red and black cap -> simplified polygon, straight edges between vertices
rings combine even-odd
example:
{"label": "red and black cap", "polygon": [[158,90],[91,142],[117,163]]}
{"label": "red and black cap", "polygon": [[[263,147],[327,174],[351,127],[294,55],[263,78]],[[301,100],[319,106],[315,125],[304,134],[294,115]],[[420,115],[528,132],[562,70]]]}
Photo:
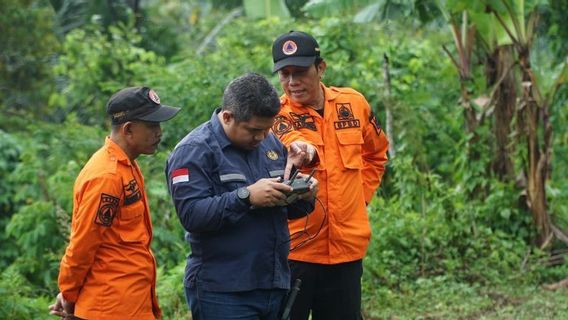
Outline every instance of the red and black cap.
{"label": "red and black cap", "polygon": [[306,33],[298,31],[291,31],[280,36],[273,42],[272,51],[272,55],[274,64],[273,69],[273,73],[287,66],[291,66],[308,67],[315,62],[316,58],[320,56],[320,50],[319,45],[315,39],[310,35]]}
{"label": "red and black cap", "polygon": [[167,106],[160,103],[160,99],[154,90],[147,87],[129,87],[121,90],[114,94],[109,100],[107,104],[107,112],[111,118],[112,124],[119,124],[134,120],[139,120],[151,122],[162,122],[171,119],[179,112],[180,108]]}

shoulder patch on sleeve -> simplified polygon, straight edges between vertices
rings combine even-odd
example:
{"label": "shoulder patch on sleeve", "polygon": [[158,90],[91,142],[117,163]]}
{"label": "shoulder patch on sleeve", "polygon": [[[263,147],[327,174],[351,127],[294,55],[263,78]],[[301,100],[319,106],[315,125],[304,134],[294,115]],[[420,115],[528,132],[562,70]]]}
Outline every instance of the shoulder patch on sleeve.
{"label": "shoulder patch on sleeve", "polygon": [[178,169],[172,171],[171,177],[172,185],[175,184],[183,182],[188,182],[189,180],[190,172],[188,168],[178,168]]}
{"label": "shoulder patch on sleeve", "polygon": [[285,116],[279,115],[277,116],[276,116],[274,124],[272,128],[273,132],[277,135],[280,136],[292,130],[293,126],[290,120],[288,120]]}
{"label": "shoulder patch on sleeve", "polygon": [[379,122],[377,117],[376,116],[374,112],[371,112],[369,119],[370,123],[372,124],[375,129],[375,130],[380,137],[382,130],[382,129]]}
{"label": "shoulder patch on sleeve", "polygon": [[101,196],[95,219],[95,223],[104,226],[108,227],[112,226],[113,219],[116,216],[120,199],[111,195],[106,194],[102,192]]}

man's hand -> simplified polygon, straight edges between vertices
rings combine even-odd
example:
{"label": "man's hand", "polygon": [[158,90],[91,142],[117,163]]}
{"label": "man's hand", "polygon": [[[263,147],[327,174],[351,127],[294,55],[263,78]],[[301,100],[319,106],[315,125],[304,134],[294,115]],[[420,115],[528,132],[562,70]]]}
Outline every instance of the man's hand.
{"label": "man's hand", "polygon": [[52,315],[59,316],[63,318],[73,318],[75,303],[66,301],[63,296],[61,292],[57,295],[55,304],[49,306],[50,314]]}
{"label": "man's hand", "polygon": [[[319,187],[319,181],[312,177],[308,181],[309,186],[309,190],[305,192],[301,193],[293,193],[288,195],[285,201],[278,205],[284,206],[292,203],[298,200],[302,200],[311,201],[316,197]],[[301,173],[297,174],[296,179],[306,179],[309,175]]]}
{"label": "man's hand", "polygon": [[311,144],[307,143],[303,141],[295,141],[290,144],[286,165],[284,173],[284,179],[288,179],[293,166],[300,168],[307,165],[311,164],[316,156],[316,151],[315,147]]}
{"label": "man's hand", "polygon": [[[307,200],[309,201],[316,197],[317,193],[319,189],[319,182],[316,178],[312,177],[311,177],[309,181],[308,181],[310,185],[309,187],[309,191],[301,194],[298,194],[298,200]],[[300,173],[296,177],[299,178],[304,179],[308,177],[308,175]]]}
{"label": "man's hand", "polygon": [[259,180],[255,183],[251,185],[247,186],[247,188],[250,192],[250,196],[249,200],[252,206],[257,207],[271,207],[281,205],[286,199],[286,194],[292,191],[292,187],[289,186],[280,182],[280,178],[264,178]]}

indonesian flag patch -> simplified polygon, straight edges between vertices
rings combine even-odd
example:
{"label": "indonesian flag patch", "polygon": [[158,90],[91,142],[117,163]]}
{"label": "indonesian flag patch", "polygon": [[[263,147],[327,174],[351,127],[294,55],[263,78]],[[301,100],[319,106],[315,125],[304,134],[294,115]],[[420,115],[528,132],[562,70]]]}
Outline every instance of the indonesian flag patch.
{"label": "indonesian flag patch", "polygon": [[188,182],[189,180],[189,169],[187,168],[181,168],[173,171],[172,174],[171,179],[172,177],[172,184],[176,184],[182,182]]}

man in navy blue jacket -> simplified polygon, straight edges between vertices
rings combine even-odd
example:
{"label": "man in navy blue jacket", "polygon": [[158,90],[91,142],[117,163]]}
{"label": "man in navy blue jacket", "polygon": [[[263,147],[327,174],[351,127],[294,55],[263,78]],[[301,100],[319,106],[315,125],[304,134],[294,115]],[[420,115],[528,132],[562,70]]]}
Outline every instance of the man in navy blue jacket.
{"label": "man in navy blue jacket", "polygon": [[191,252],[187,260],[184,284],[187,301],[194,319],[277,319],[290,285],[290,272],[287,261],[290,237],[286,220],[305,216],[314,209],[314,197],[317,191],[317,181],[313,178],[309,191],[299,195],[289,196],[293,188],[281,181],[287,161],[300,165],[306,156],[302,142],[292,148],[289,155],[284,145],[269,131],[280,108],[279,98],[273,86],[261,75],[250,73],[230,81],[224,92],[222,107],[214,111],[211,119],[193,130],[177,145],[167,161],[166,172],[169,190],[181,222],[187,232],[186,237],[191,246]]}

